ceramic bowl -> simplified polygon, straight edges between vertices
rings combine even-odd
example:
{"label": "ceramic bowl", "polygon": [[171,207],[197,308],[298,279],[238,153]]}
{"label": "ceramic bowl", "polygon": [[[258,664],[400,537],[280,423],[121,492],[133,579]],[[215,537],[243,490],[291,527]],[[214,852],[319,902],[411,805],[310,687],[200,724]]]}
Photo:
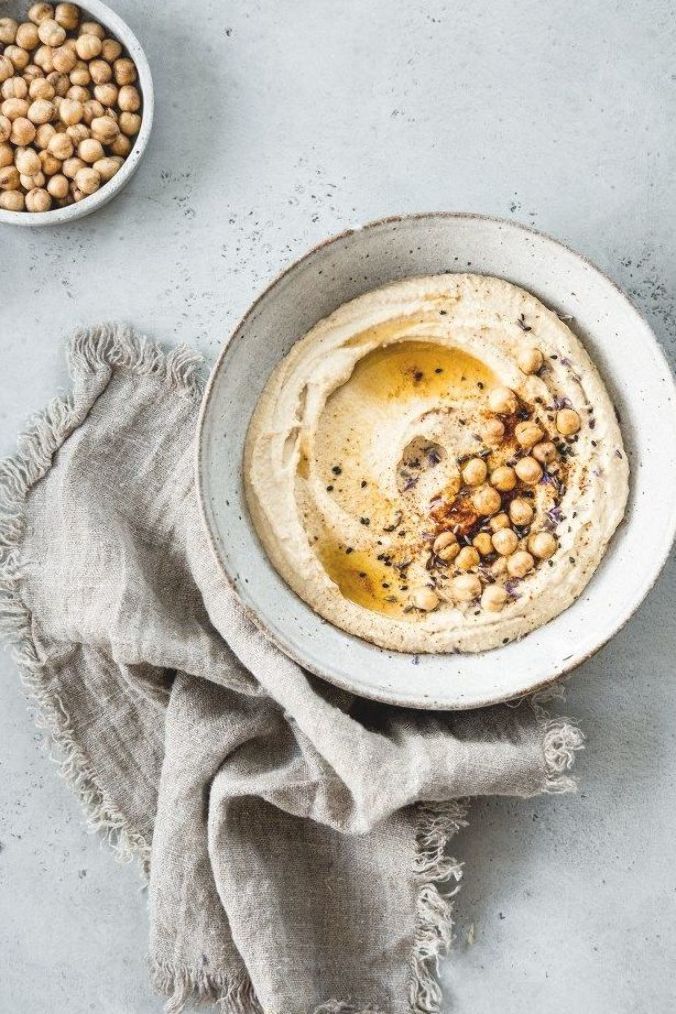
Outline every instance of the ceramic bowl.
{"label": "ceramic bowl", "polygon": [[[87,0],[86,4],[77,4],[87,19],[97,21],[106,28],[111,36],[120,42],[136,65],[138,76],[136,84],[142,95],[142,123],[131,152],[116,175],[92,195],[75,204],[41,213],[13,212],[0,209],[0,224],[8,224],[26,227],[40,227],[71,223],[90,214],[105,205],[123,189],[136,171],[145,151],[152,127],[154,108],[154,96],[152,79],[149,64],[139,41],[123,20],[112,10],[99,0]],[[29,0],[0,0],[0,17],[12,17],[19,21],[28,20],[27,13],[30,4]]]}
{"label": "ceramic bowl", "polygon": [[[649,590],[667,557],[676,529],[676,396],[668,365],[647,323],[613,282],[584,258],[553,239],[514,223],[473,215],[435,213],[380,221],[328,240],[287,269],[254,303],[223,350],[213,370],[204,399],[199,428],[197,479],[203,518],[216,561],[253,619],[283,650],[316,675],[357,694],[388,703],[426,709],[462,709],[502,702],[547,686],[590,656],[629,619]],[[271,371],[308,329],[344,302],[385,283],[408,276],[466,270],[503,277],[527,289],[558,313],[572,316],[570,324],[597,363],[617,407],[631,466],[631,491],[626,519],[617,531],[598,570],[577,601],[563,613],[519,641],[481,654],[413,655],[384,650],[333,627],[296,596],[274,570],[258,540],[247,510],[242,481],[242,451],[251,414]]]}

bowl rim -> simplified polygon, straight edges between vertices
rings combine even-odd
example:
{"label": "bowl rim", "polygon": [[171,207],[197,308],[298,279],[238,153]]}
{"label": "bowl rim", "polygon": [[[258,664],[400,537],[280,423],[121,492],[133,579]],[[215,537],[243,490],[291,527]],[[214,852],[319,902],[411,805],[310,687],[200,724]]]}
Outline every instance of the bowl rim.
{"label": "bowl rim", "polygon": [[636,585],[636,592],[629,606],[593,649],[574,653],[548,677],[526,687],[465,704],[459,703],[452,706],[429,697],[410,698],[403,701],[394,694],[377,687],[369,688],[368,694],[356,690],[350,680],[334,673],[330,675],[311,663],[272,630],[264,618],[242,598],[236,582],[226,569],[219,553],[216,534],[212,531],[207,503],[205,456],[205,422],[209,412],[217,378],[229,353],[233,339],[255,313],[259,304],[286,276],[314,256],[318,251],[355,233],[382,227],[391,224],[423,219],[459,219],[489,223],[534,235],[561,248],[601,276],[644,324],[653,355],[671,382],[676,399],[676,381],[665,353],[648,321],[621,287],[589,258],[549,233],[510,219],[476,212],[442,210],[388,215],[349,227],[320,241],[283,268],[264,286],[232,329],[211,369],[199,410],[195,448],[195,476],[199,513],[211,552],[220,572],[247,615],[258,629],[288,657],[316,676],[350,693],[388,705],[424,710],[467,710],[504,703],[542,692],[556,685],[580,665],[596,655],[630,620],[654,586],[664,567],[676,536],[676,498],[672,504],[671,514],[659,556],[647,579]]}
{"label": "bowl rim", "polygon": [[[145,152],[151,131],[154,114],[154,90],[150,66],[144,50],[136,35],[125,21],[101,0],[88,0],[77,4],[81,11],[94,17],[123,45],[134,61],[138,74],[138,81],[143,101],[143,109],[141,127],[131,150],[118,173],[98,190],[78,203],[44,212],[10,211],[0,208],[0,224],[32,228],[66,224],[87,216],[105,205],[120,192],[135,172]],[[0,11],[5,5],[0,1]]]}

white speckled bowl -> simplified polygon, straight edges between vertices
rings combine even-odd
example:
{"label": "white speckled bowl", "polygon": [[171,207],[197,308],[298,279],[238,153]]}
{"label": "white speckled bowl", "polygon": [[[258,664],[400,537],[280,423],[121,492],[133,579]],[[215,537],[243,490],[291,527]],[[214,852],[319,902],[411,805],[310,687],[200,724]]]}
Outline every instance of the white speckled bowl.
{"label": "white speckled bowl", "polygon": [[[144,52],[137,38],[123,20],[112,10],[99,0],[87,0],[86,4],[77,4],[88,18],[99,22],[123,45],[135,64],[138,72],[138,80],[136,84],[142,95],[142,122],[132,150],[118,173],[95,193],[75,204],[41,213],[13,212],[0,209],[0,223],[28,227],[39,227],[70,223],[88,215],[105,205],[122,190],[137,169],[145,151],[152,127],[154,108],[154,93],[150,68]],[[27,12],[30,5],[29,0],[0,0],[0,17],[12,17],[19,21],[27,20]]]}
{"label": "white speckled bowl", "polygon": [[[254,303],[223,350],[213,370],[201,411],[197,471],[201,508],[216,560],[254,620],[282,649],[314,673],[359,695],[394,704],[431,709],[461,709],[498,703],[548,685],[591,655],[628,620],[653,584],[669,552],[676,528],[676,393],[668,365],[648,325],[612,281],[582,257],[551,238],[514,223],[472,215],[435,213],[380,221],[331,239],[288,268]],[[242,479],[242,450],[251,413],[271,371],[299,337],[342,303],[391,280],[446,271],[470,271],[501,276],[529,290],[551,308],[574,317],[570,323],[599,366],[618,409],[632,471],[629,510],[595,576],[572,607],[520,641],[481,654],[413,656],[381,649],[331,626],[301,601],[275,572],[257,538],[246,508]]]}

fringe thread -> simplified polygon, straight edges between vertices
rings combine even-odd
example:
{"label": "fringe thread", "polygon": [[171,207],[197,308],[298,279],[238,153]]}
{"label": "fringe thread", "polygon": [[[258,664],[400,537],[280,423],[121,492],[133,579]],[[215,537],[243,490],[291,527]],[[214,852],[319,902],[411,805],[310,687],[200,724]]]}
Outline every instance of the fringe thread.
{"label": "fringe thread", "polygon": [[[441,1010],[442,990],[438,980],[439,961],[447,953],[452,941],[452,897],[457,894],[462,876],[462,863],[446,855],[446,847],[450,838],[466,825],[467,802],[462,800],[445,801],[421,805],[415,835],[416,848],[413,869],[419,883],[409,991],[410,1006],[413,1014],[438,1014]],[[455,886],[447,889],[448,882],[454,882]]]}

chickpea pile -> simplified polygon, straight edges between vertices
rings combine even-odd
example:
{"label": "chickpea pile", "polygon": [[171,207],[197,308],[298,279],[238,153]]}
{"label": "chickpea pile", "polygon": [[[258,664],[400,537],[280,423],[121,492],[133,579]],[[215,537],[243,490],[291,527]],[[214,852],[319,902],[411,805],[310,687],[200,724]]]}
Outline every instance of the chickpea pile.
{"label": "chickpea pile", "polygon": [[[526,577],[542,562],[549,560],[560,548],[556,536],[546,528],[536,531],[530,530],[535,518],[531,489],[540,483],[545,471],[556,472],[559,466],[557,447],[537,422],[527,418],[513,426],[517,457],[490,470],[484,457],[476,456],[463,461],[460,471],[470,504],[480,522],[480,529],[469,544],[462,545],[454,531],[442,530],[432,544],[430,559],[445,568],[452,566],[455,572],[447,586],[449,600],[455,603],[469,603],[479,600],[482,610],[498,613],[510,599],[508,581]],[[487,397],[489,414],[480,435],[487,447],[495,449],[505,438],[507,417],[513,416],[519,408],[518,396],[508,387],[495,387]],[[438,587],[425,586],[414,590],[410,601],[414,608],[426,612],[436,609],[446,594]],[[555,423],[558,439],[574,437],[582,426],[579,414],[570,407],[556,412]],[[542,366],[543,356],[538,348],[522,351],[518,364],[523,373],[535,373]]]}
{"label": "chickpea pile", "polygon": [[20,24],[8,16],[0,19],[0,208],[10,211],[47,212],[53,207],[65,207],[96,192],[116,174],[131,151],[141,124],[141,95],[136,85],[137,69],[118,41],[108,36],[100,24],[84,19],[79,8],[71,3],[35,3],[28,10],[28,21]]}

